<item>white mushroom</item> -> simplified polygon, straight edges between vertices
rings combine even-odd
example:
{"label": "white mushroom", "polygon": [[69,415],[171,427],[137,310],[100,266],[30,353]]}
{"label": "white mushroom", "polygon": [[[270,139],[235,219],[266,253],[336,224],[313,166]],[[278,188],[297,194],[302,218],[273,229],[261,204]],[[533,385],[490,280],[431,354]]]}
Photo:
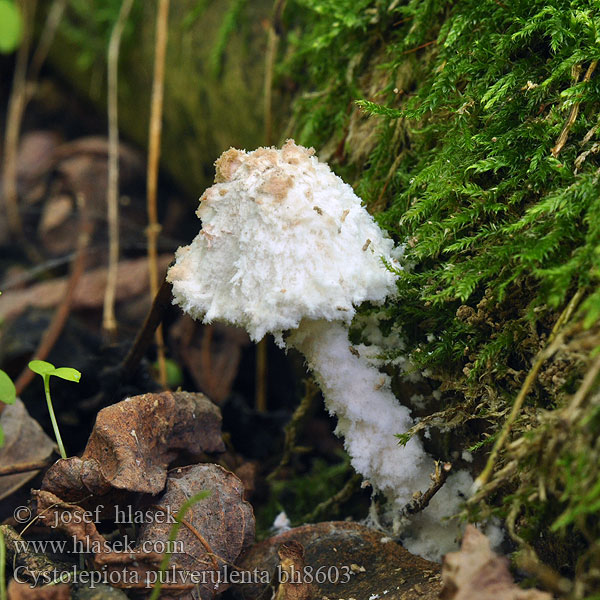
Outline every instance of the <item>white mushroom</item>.
{"label": "white mushroom", "polygon": [[380,303],[396,290],[396,275],[385,263],[398,268],[393,241],[382,232],[349,185],[336,176],[327,165],[318,161],[313,152],[288,140],[281,150],[266,147],[250,152],[229,149],[216,162],[215,184],[204,192],[197,213],[203,228],[191,244],[178,250],[175,263],[167,275],[173,286],[174,301],[187,313],[206,322],[221,320],[245,328],[255,342],[271,332],[281,347],[293,347],[303,353],[322,390],[328,410],[338,418],[337,434],[343,437],[354,468],[378,490],[383,491],[398,510],[411,500],[414,492],[428,488],[433,464],[416,437],[402,448],[393,435],[408,430],[413,423],[408,409],[400,404],[390,389],[389,379],[350,348],[347,328],[355,313],[355,307],[365,301]]}

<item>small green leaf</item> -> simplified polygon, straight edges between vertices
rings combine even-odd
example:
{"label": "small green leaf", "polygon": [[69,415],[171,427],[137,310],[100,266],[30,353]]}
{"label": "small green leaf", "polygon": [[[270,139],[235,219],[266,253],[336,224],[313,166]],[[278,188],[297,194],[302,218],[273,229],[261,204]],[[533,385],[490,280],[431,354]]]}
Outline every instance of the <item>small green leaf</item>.
{"label": "small green leaf", "polygon": [[14,404],[16,399],[16,392],[15,387],[12,381],[8,375],[4,371],[0,370],[0,401],[6,404]]}
{"label": "small green leaf", "polygon": [[50,363],[45,361],[39,360],[30,361],[28,365],[31,370],[37,374],[41,375],[43,377],[54,374],[55,370],[55,366]]}
{"label": "small green leaf", "polygon": [[56,376],[65,380],[79,383],[81,377],[81,373],[77,370],[73,368],[67,367],[61,367],[56,369],[50,374]]}
{"label": "small green leaf", "polygon": [[4,433],[2,428],[0,425],[0,449],[4,444]]}
{"label": "small green leaf", "polygon": [[5,0],[0,0],[0,53],[9,53],[14,51],[18,46],[22,37],[22,19],[19,10],[13,1]]}

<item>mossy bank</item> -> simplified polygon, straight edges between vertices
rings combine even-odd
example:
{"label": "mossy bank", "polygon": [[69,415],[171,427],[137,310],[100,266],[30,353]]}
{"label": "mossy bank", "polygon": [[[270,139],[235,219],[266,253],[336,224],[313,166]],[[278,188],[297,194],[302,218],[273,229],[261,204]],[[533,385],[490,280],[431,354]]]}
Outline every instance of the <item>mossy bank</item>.
{"label": "mossy bank", "polygon": [[[298,0],[288,3],[288,16],[301,13],[306,25],[288,35],[287,53],[279,68],[301,86],[290,131],[303,144],[314,145],[357,190],[383,226],[406,247],[397,300],[387,304],[382,327],[401,327],[405,345],[388,356],[403,355],[437,389],[437,413],[415,427],[436,429],[453,438],[443,458],[452,459],[451,450],[470,449],[482,469],[494,443],[498,444],[491,477],[468,506],[471,520],[492,513],[502,516],[528,570],[574,598],[597,597],[600,592],[599,461],[600,395],[597,388],[600,304],[599,79],[596,67],[600,52],[600,9],[594,1],[500,1]],[[519,394],[519,404],[506,441],[500,433]]]}

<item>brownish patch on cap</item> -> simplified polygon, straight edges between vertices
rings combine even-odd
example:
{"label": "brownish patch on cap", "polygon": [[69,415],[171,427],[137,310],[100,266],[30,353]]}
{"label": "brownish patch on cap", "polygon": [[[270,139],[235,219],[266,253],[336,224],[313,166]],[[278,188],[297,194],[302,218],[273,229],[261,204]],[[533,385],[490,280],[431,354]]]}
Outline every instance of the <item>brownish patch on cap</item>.
{"label": "brownish patch on cap", "polygon": [[269,147],[261,147],[248,154],[246,161],[248,169],[253,170],[264,171],[278,164],[279,153],[277,149]]}
{"label": "brownish patch on cap", "polygon": [[282,147],[282,156],[285,161],[290,164],[297,164],[313,155],[315,152],[314,148],[306,148],[300,145],[297,145],[292,139],[288,139]]}
{"label": "brownish patch on cap", "polygon": [[265,183],[263,183],[259,189],[260,192],[273,196],[277,202],[283,202],[287,196],[289,190],[293,184],[293,180],[291,176],[279,174],[281,175],[272,175]]}
{"label": "brownish patch on cap", "polygon": [[211,188],[206,189],[200,198],[200,202],[201,204],[210,205],[213,200],[217,199],[216,196],[215,190],[211,187]]}
{"label": "brownish patch on cap", "polygon": [[237,169],[241,166],[245,153],[234,148],[231,148],[224,152],[215,162],[216,171],[215,178],[215,183],[222,183],[231,180]]}

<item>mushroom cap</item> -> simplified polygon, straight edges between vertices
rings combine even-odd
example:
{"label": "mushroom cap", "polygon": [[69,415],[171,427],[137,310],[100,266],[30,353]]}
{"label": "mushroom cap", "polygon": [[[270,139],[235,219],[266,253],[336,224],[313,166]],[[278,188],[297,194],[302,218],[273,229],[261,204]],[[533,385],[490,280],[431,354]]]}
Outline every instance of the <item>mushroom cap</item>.
{"label": "mushroom cap", "polygon": [[174,302],[193,317],[208,323],[217,320],[242,326],[256,342],[267,333],[273,333],[280,344],[282,331],[296,328],[301,319],[352,320],[356,306],[364,301],[382,302],[395,288],[396,275],[384,265],[384,259],[398,269],[393,241],[382,232],[351,187],[334,174],[327,164],[319,162],[312,149],[307,149],[288,140],[282,148],[260,148],[250,153],[230,148],[216,162],[215,184],[203,193],[197,213],[202,222],[202,230],[189,246],[179,248],[166,278],[173,284]]}

